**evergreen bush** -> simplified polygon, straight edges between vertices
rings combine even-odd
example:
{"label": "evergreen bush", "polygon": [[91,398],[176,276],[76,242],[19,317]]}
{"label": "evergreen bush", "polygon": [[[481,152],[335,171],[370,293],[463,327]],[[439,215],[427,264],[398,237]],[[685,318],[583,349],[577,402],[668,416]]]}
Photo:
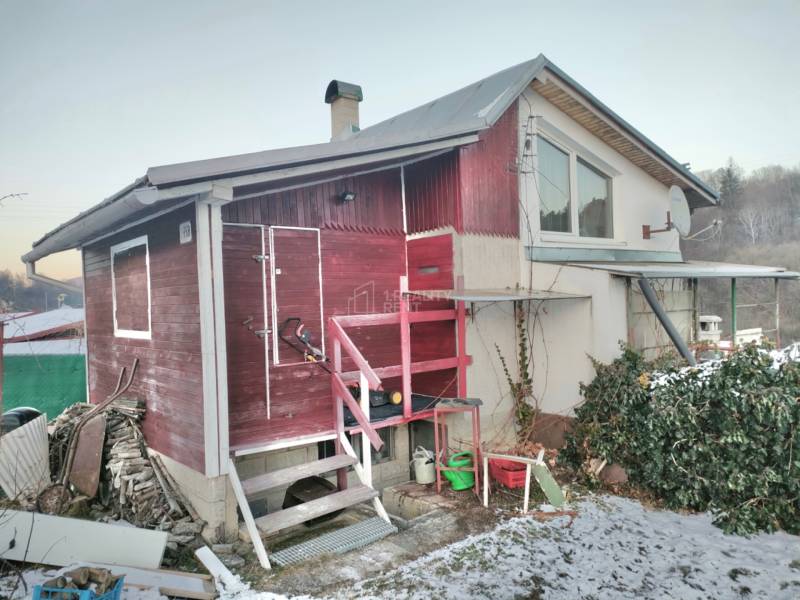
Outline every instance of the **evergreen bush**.
{"label": "evergreen bush", "polygon": [[577,468],[594,458],[620,463],[627,471],[630,483],[657,496],[668,508],[712,511],[717,525],[727,532],[742,534],[781,529],[800,534],[800,359],[800,348],[796,345],[782,352],[769,352],[749,345],[726,358],[692,367],[671,367],[661,370],[631,349],[623,349],[622,356],[609,365],[596,363],[596,379],[581,388],[586,401],[576,409],[576,423],[562,455]]}

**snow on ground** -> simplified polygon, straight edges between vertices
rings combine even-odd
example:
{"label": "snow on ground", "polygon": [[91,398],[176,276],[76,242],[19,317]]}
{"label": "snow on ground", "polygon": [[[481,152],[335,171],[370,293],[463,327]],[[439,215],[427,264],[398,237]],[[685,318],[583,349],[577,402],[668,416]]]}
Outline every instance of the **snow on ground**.
{"label": "snow on ground", "polygon": [[[673,599],[679,600],[734,599],[790,600],[800,598],[800,537],[782,533],[762,534],[749,538],[727,535],[713,525],[708,514],[686,515],[668,511],[648,510],[634,500],[605,496],[586,498],[573,506],[579,515],[573,519],[565,515],[542,523],[530,516],[509,518],[487,533],[476,535],[442,548],[384,574],[339,590],[332,598],[413,599],[435,598],[439,600],[474,598],[498,600],[522,598],[564,600]],[[235,575],[221,595],[219,600],[282,600],[282,596],[267,592],[256,592]],[[122,597],[128,600],[149,600],[156,597],[127,594]],[[314,564],[308,564],[309,577],[314,577]],[[0,598],[3,594],[3,580],[0,580]]]}
{"label": "snow on ground", "polygon": [[[623,498],[606,496],[582,500],[574,507],[579,515],[573,520],[565,515],[543,523],[531,517],[516,517],[502,523],[490,532],[470,537],[433,552],[385,574],[339,591],[335,598],[413,599],[448,599],[481,598],[496,600],[519,598],[558,600],[679,599],[755,599],[784,600],[800,598],[800,537],[783,534],[763,534],[749,538],[727,535],[712,524],[709,514],[685,515],[667,511],[649,510],[637,502]],[[252,592],[243,586],[222,595],[222,600],[274,600],[277,596]]]}
{"label": "snow on ground", "polygon": [[578,518],[560,517],[549,522],[540,522],[528,516],[505,521],[489,533],[474,536],[434,552],[381,577],[359,584],[355,589],[342,592],[341,597],[388,598],[507,598],[580,599],[663,598],[688,599],[767,598],[771,600],[800,598],[800,537],[779,533],[748,538],[726,535],[711,523],[710,515],[683,515],[667,511],[647,510],[635,501],[617,497],[584,500],[577,505]]}

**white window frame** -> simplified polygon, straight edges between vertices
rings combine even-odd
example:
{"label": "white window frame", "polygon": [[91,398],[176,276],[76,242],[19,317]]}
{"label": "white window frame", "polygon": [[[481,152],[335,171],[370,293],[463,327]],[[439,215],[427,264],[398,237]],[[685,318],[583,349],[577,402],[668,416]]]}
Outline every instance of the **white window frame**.
{"label": "white window frame", "polygon": [[[112,303],[112,310],[114,330],[114,337],[151,340],[152,331],[151,285],[150,272],[149,249],[148,235],[143,235],[118,244],[112,245],[110,249],[111,267]],[[140,246],[145,246],[145,262],[147,285],[147,303],[148,327],[146,331],[140,330],[121,329],[118,327],[117,314],[117,306],[115,272],[115,255],[127,250]]]}
{"label": "white window frame", "polygon": [[[540,137],[569,156],[570,211],[571,232],[550,231],[541,229],[540,207],[537,206],[536,215],[540,241],[559,244],[603,246],[622,245],[618,238],[617,213],[617,207],[618,203],[615,180],[621,174],[599,158],[566,135],[559,135],[556,129],[550,124],[543,128],[541,122],[536,131],[536,169],[534,175],[537,179],[537,189],[541,186],[540,174],[538,170],[538,138]],[[580,236],[577,176],[578,158],[595,169],[600,174],[608,178],[611,197],[611,204],[613,236],[609,238]]]}

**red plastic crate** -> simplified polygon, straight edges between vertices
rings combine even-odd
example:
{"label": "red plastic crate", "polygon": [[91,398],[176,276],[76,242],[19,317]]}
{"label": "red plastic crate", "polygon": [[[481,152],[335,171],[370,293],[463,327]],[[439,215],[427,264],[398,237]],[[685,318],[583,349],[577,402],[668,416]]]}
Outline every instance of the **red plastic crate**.
{"label": "red plastic crate", "polygon": [[499,459],[489,458],[489,469],[491,478],[506,487],[511,489],[524,487],[525,483],[526,464],[504,459]]}

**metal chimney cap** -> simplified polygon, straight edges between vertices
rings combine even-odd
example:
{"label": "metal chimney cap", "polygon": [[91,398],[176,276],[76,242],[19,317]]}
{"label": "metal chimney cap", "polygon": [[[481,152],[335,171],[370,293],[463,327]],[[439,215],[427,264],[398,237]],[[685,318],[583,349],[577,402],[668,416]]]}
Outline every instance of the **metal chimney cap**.
{"label": "metal chimney cap", "polygon": [[363,99],[363,93],[361,87],[358,85],[337,80],[332,80],[328,85],[325,94],[325,102],[329,104],[339,98],[349,98],[361,102]]}

